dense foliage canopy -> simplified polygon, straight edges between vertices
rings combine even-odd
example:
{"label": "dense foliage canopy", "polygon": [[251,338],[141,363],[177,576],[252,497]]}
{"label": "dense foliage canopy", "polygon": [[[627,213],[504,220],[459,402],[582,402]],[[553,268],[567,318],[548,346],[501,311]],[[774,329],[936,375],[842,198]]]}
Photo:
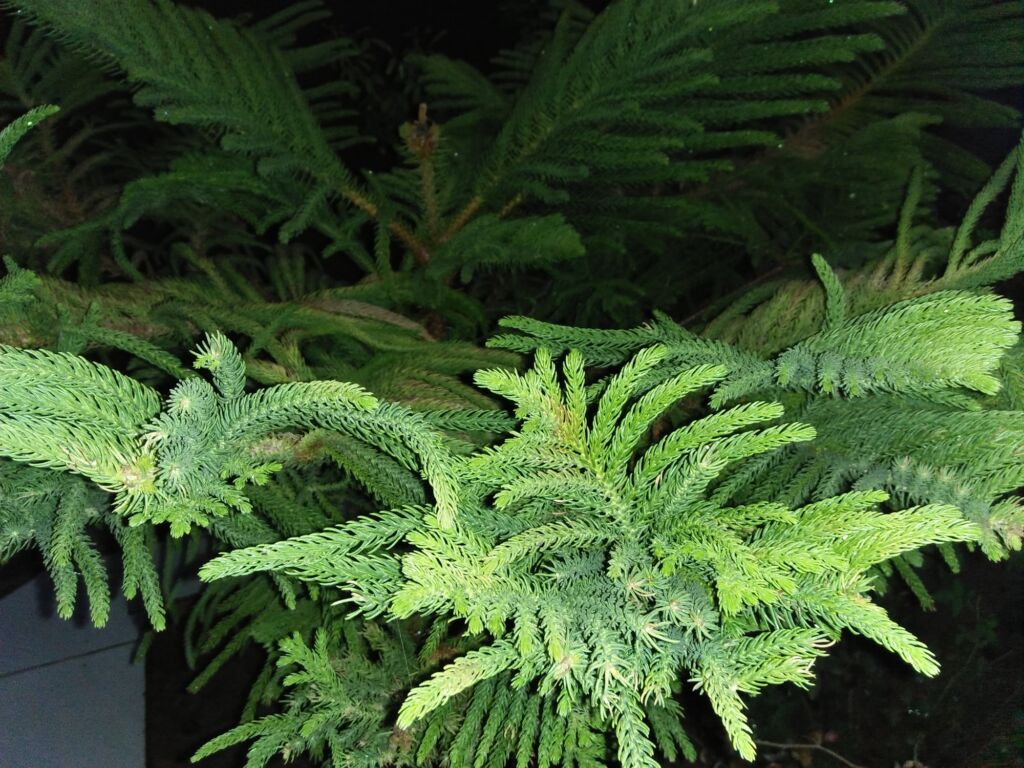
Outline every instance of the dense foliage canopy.
{"label": "dense foliage canopy", "polygon": [[965,546],[999,561],[1020,548],[1024,527],[1024,358],[1013,304],[998,285],[1024,270],[1024,150],[1007,146],[992,163],[993,136],[1021,131],[1014,103],[1024,79],[1024,13],[1015,0],[634,0],[509,3],[522,39],[478,66],[440,54],[441,43],[385,55],[316,0],[288,3],[268,15],[226,19],[172,0],[3,0],[7,34],[0,63],[0,244],[7,264],[0,299],[0,560],[35,547],[53,581],[60,615],[70,616],[81,581],[96,625],[105,623],[111,598],[104,552],[120,552],[125,598],[140,596],[154,630],[165,627],[175,571],[198,571],[206,584],[188,619],[189,657],[206,659],[197,690],[248,642],[268,651],[239,726],[201,747],[195,759],[246,741],[250,768],[302,754],[328,766],[656,766],[697,756],[680,705],[687,690],[706,696],[739,756],[757,752],[745,700],[772,684],[811,685],[814,663],[847,632],[869,638],[927,676],[939,673],[937,658],[875,601],[887,583],[930,600],[919,567],[935,551],[953,567]]}

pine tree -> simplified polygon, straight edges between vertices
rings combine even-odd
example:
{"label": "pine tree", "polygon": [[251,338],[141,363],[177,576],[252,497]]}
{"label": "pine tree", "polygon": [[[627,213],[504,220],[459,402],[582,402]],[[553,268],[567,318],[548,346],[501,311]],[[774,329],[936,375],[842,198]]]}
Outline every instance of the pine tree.
{"label": "pine tree", "polygon": [[[227,19],[169,0],[3,0],[11,21],[0,66],[1,241],[6,269],[0,292],[0,562],[26,547],[39,550],[63,617],[72,613],[81,577],[95,624],[104,624],[111,599],[101,531],[109,532],[123,562],[123,596],[140,596],[154,630],[183,620],[198,692],[248,643],[267,651],[239,725],[201,747],[194,760],[247,741],[249,768],[301,754],[329,766],[656,766],[697,757],[681,704],[685,688],[705,695],[739,756],[754,760],[756,744],[745,701],[770,684],[811,685],[814,665],[845,632],[865,636],[927,676],[939,673],[938,659],[874,600],[888,583],[932,600],[919,568],[933,548],[954,568],[964,546],[1001,560],[1021,548],[1024,420],[1021,326],[997,285],[1024,270],[1024,144],[993,169],[948,129],[1020,128],[1020,115],[992,93],[1024,84],[1024,20],[1018,3],[974,0],[614,0],[601,9],[555,0],[524,25],[522,40],[482,69],[428,49],[400,61],[410,121],[374,136],[363,117],[382,87],[372,46],[329,30],[332,14],[316,0],[294,3],[263,19]],[[179,615],[161,549],[209,582],[187,618]],[[360,164],[373,140],[393,162],[385,171]]]}

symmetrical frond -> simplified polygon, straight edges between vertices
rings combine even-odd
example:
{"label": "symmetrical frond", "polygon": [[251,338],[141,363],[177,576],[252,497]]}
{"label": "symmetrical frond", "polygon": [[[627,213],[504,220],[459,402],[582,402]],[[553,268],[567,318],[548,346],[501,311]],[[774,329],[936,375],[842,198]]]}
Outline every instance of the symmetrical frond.
{"label": "symmetrical frond", "polygon": [[590,706],[617,736],[619,761],[631,766],[655,765],[644,706],[671,700],[673,681],[686,669],[709,696],[741,754],[753,756],[753,742],[737,692],[755,693],[768,683],[808,682],[812,661],[843,628],[872,637],[924,673],[934,674],[938,667],[927,650],[868,600],[870,567],[926,544],[977,539],[979,529],[952,506],[924,506],[891,515],[876,509],[888,494],[876,492],[839,495],[797,509],[780,503],[733,504],[721,480],[751,457],[770,456],[815,438],[814,428],[797,422],[757,427],[782,416],[781,408],[768,402],[740,405],[685,424],[651,441],[650,428],[676,402],[721,380],[727,369],[703,365],[651,386],[650,373],[669,356],[666,345],[643,349],[598,391],[588,395],[582,356],[569,352],[560,373],[546,350],[538,351],[534,368],[522,375],[502,370],[479,371],[477,383],[513,401],[521,427],[498,445],[457,460],[460,505],[455,527],[446,527],[427,509],[397,510],[307,536],[225,554],[203,568],[204,579],[269,571],[347,590],[356,609],[372,615],[451,615],[464,621],[473,635],[485,632],[495,638],[451,663],[412,691],[399,712],[398,726],[407,729],[441,711],[454,698],[503,674],[514,674],[514,686],[554,697],[561,717]]}
{"label": "symmetrical frond", "polygon": [[59,108],[52,105],[46,105],[35,108],[4,127],[0,133],[0,165],[7,158],[16,143],[36,125],[42,120],[58,112]]}
{"label": "symmetrical frond", "polygon": [[384,405],[356,384],[331,381],[287,383],[245,394],[245,367],[238,352],[223,335],[213,334],[199,351],[196,365],[213,371],[214,386],[195,376],[179,383],[171,392],[162,413],[156,392],[117,372],[75,356],[39,350],[0,349],[0,379],[7,394],[0,410],[0,451],[9,458],[37,465],[76,472],[117,495],[115,508],[134,522],[170,522],[175,534],[187,532],[192,523],[208,524],[210,515],[222,515],[230,509],[246,512],[252,507],[241,489],[247,483],[263,484],[282,465],[276,460],[289,454],[287,441],[274,443],[273,435],[292,429],[327,429],[339,431],[392,455],[406,468],[421,467],[433,486],[441,519],[451,519],[457,497],[444,440],[420,416],[397,405]]}

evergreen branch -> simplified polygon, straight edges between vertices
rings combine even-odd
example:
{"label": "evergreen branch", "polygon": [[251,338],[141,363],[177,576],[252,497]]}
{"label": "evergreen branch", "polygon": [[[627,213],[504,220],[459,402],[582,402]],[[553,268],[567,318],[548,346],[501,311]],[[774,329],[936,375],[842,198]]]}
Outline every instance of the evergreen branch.
{"label": "evergreen branch", "polygon": [[[862,315],[839,329],[825,331],[804,341],[780,355],[776,364],[778,382],[783,386],[819,387],[827,394],[841,389],[852,397],[873,390],[915,391],[924,393],[935,389],[962,386],[993,395],[1000,386],[993,373],[1003,352],[1014,344],[1020,325],[1010,318],[1006,301],[995,297],[950,292],[935,294],[901,303],[885,310]],[[925,354],[926,339],[941,336],[947,343],[933,355]]]}
{"label": "evergreen branch", "polygon": [[383,512],[351,522],[339,528],[329,529],[280,542],[227,552],[200,568],[200,577],[206,581],[240,576],[263,571],[273,570],[325,584],[342,584],[350,580],[344,575],[354,556],[390,549],[400,541],[419,524],[428,510],[422,507],[408,507],[390,512]]}
{"label": "evergreen branch", "polygon": [[[1018,146],[982,187],[983,162],[935,131],[936,124],[1015,126],[1020,116],[985,93],[1022,82],[1020,9],[1007,0],[711,2],[616,0],[598,14],[570,2],[533,15],[521,44],[498,55],[490,75],[435,54],[412,57],[430,106],[398,131],[353,104],[404,104],[419,84],[394,82],[364,46],[325,30],[330,14],[317,0],[298,1],[260,21],[222,21],[171,0],[0,0],[18,13],[0,62],[0,108],[11,117],[51,102],[72,116],[25,131],[55,108],[38,107],[1,132],[0,235],[10,252],[0,298],[0,510],[0,559],[31,548],[39,551],[63,617],[86,595],[94,624],[107,620],[111,592],[95,534],[108,529],[124,563],[123,595],[140,598],[154,628],[163,626],[178,553],[190,563],[205,537],[170,543],[163,577],[154,568],[162,522],[174,538],[204,527],[223,549],[199,571],[208,583],[185,627],[196,690],[251,642],[268,652],[239,726],[200,748],[195,759],[248,740],[247,768],[304,755],[339,765],[640,766],[696,755],[680,721],[679,680],[697,683],[743,758],[755,757],[745,701],[772,684],[810,685],[814,662],[846,631],[866,636],[926,675],[939,671],[934,655],[873,601],[885,578],[899,578],[929,606],[920,550],[934,544],[955,571],[958,541],[999,560],[1024,541],[1021,324],[990,287],[1024,268],[1024,180]],[[353,173],[341,153],[365,139],[356,124],[372,129],[400,167]],[[690,331],[661,313],[637,326],[642,308],[660,304],[683,316],[711,295],[705,326]],[[982,186],[955,229],[933,205],[940,190],[965,193]],[[472,342],[502,312],[514,312],[491,343],[514,352],[482,352]],[[725,300],[748,262],[767,277]],[[349,286],[350,272],[326,261],[340,253],[370,277]],[[92,126],[81,108],[92,103],[117,118]],[[194,354],[196,375],[178,357],[203,333]],[[134,104],[106,73],[122,73]],[[520,269],[512,287],[491,273]],[[1004,199],[1003,228],[988,227]],[[76,270],[76,282],[42,276]],[[779,270],[805,251],[810,263]]]}
{"label": "evergreen branch", "polygon": [[403,703],[398,716],[397,723],[399,727],[407,728],[428,713],[432,711],[452,697],[472,686],[507,670],[514,665],[517,655],[511,645],[506,643],[496,643],[466,654],[412,690]]}
{"label": "evergreen branch", "polygon": [[864,767],[852,762],[833,750],[820,744],[812,743],[801,744],[797,743],[783,743],[757,739],[755,744],[772,748],[799,751],[806,750],[819,751],[838,761],[849,768],[864,768]]}
{"label": "evergreen branch", "polygon": [[[134,98],[139,105],[153,109],[157,120],[214,129],[226,150],[252,156],[266,168],[285,168],[305,174],[372,218],[379,218],[380,209],[357,184],[332,151],[282,52],[250,31],[216,19],[202,11],[178,7],[166,0],[145,5],[131,0],[104,0],[86,5],[59,0],[12,0],[6,3],[56,31],[70,43],[122,69],[131,83],[139,87]],[[426,248],[404,224],[392,220],[388,229],[408,246],[414,257],[423,264],[430,259]]]}
{"label": "evergreen branch", "polygon": [[3,128],[0,132],[0,166],[1,168],[16,143],[41,121],[59,112],[59,107],[52,105],[45,105],[36,107]]}

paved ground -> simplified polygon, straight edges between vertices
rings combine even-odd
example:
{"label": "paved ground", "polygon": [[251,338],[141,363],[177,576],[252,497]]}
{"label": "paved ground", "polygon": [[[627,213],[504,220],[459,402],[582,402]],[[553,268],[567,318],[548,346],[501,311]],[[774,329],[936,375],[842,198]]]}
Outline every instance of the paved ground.
{"label": "paved ground", "polygon": [[5,768],[142,768],[145,764],[144,668],[130,663],[138,632],[123,599],[114,599],[108,625],[99,631],[88,624],[83,600],[76,620],[63,621],[54,614],[51,586],[45,574],[29,582],[0,599],[0,724],[0,767]]}

